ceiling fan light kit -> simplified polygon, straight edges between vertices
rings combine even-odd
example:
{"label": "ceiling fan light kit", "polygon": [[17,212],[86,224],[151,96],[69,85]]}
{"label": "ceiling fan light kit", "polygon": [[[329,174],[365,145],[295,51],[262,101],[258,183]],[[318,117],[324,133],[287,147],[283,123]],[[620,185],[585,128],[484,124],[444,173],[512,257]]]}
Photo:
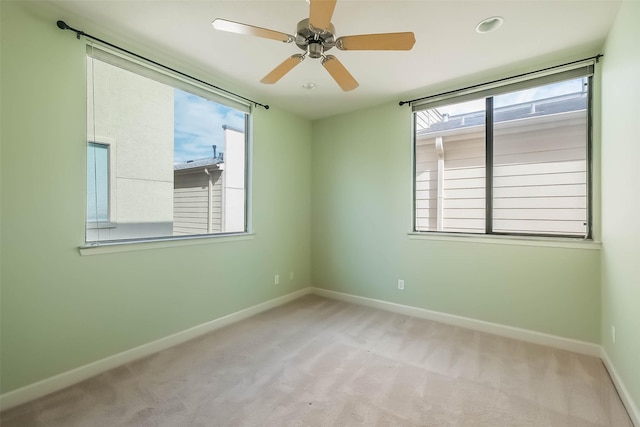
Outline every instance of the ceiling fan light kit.
{"label": "ceiling fan light kit", "polygon": [[504,18],[497,16],[487,18],[480,22],[476,27],[476,32],[481,33],[488,33],[497,30],[504,22]]}
{"label": "ceiling fan light kit", "polygon": [[259,37],[290,43],[294,42],[305,53],[292,55],[280,64],[260,81],[265,84],[274,84],[308,56],[314,59],[321,59],[321,63],[340,87],[346,92],[357,88],[359,84],[338,59],[332,55],[326,55],[325,52],[335,47],[340,50],[411,50],[415,42],[415,35],[411,32],[356,35],[352,36],[335,37],[335,29],[331,21],[337,0],[310,0],[310,17],[298,22],[295,36],[272,30],[217,18],[211,23],[215,29],[223,31]]}

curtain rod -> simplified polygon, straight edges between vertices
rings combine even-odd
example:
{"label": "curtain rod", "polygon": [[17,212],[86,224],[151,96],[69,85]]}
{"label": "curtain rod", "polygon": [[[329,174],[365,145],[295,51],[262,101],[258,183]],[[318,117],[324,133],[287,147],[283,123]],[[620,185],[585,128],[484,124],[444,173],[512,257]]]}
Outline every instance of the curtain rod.
{"label": "curtain rod", "polygon": [[62,30],[69,30],[76,33],[76,38],[79,40],[81,36],[97,41],[125,53],[148,62],[164,69],[188,78],[192,80],[233,96],[248,102],[256,106],[260,106],[268,110],[270,105],[260,103],[237,94],[228,90],[224,89],[202,80],[150,59],[96,37],[71,27],[61,20],[58,20],[56,24]]}
{"label": "curtain rod", "polygon": [[586,61],[593,60],[597,63],[602,56],[602,53],[594,56],[562,64],[541,69],[533,71],[491,81],[473,85],[462,88],[423,97],[405,101],[400,101],[399,104],[401,106],[419,101],[423,101],[428,99],[452,94],[480,87],[497,83],[522,77],[529,75],[551,70]]}

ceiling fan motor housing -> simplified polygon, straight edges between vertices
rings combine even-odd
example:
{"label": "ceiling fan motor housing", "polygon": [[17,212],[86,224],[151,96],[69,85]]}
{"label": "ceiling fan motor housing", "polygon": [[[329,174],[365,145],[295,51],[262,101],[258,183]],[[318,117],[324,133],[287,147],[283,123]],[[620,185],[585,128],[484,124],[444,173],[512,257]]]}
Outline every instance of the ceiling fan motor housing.
{"label": "ceiling fan motor housing", "polygon": [[331,24],[329,28],[325,30],[319,30],[310,26],[309,19],[304,19],[298,23],[295,38],[295,42],[298,47],[308,53],[311,58],[318,58],[322,57],[324,52],[334,47],[336,42],[334,33],[336,28]]}

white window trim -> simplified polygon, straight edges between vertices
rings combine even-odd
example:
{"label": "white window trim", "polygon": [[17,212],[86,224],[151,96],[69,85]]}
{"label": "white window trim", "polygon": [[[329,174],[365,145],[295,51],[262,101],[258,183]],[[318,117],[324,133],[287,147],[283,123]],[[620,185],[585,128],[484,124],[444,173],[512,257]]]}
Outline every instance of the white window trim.
{"label": "white window trim", "polygon": [[412,231],[407,233],[409,240],[420,240],[443,241],[470,243],[490,244],[524,246],[544,247],[567,248],[589,250],[602,250],[602,243],[598,241],[576,238],[558,237],[505,235],[452,233],[440,232],[422,232]]}
{"label": "white window trim", "polygon": [[236,241],[253,240],[256,234],[248,232],[246,233],[212,234],[208,235],[195,235],[175,237],[146,239],[126,241],[113,241],[101,242],[95,245],[89,244],[79,247],[80,255],[84,256],[114,253],[128,252],[142,250],[169,248],[196,245],[222,243]]}

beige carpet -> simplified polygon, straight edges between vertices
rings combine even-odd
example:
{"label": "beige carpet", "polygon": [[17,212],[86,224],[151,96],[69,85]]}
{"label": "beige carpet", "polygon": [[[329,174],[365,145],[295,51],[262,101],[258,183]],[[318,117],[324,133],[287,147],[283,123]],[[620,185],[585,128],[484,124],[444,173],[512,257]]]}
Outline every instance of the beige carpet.
{"label": "beige carpet", "polygon": [[603,365],[598,359],[437,323],[311,296],[306,297],[220,330],[180,346],[113,370],[75,386],[1,414],[2,427],[55,426],[387,426],[632,426],[619,398]]}

